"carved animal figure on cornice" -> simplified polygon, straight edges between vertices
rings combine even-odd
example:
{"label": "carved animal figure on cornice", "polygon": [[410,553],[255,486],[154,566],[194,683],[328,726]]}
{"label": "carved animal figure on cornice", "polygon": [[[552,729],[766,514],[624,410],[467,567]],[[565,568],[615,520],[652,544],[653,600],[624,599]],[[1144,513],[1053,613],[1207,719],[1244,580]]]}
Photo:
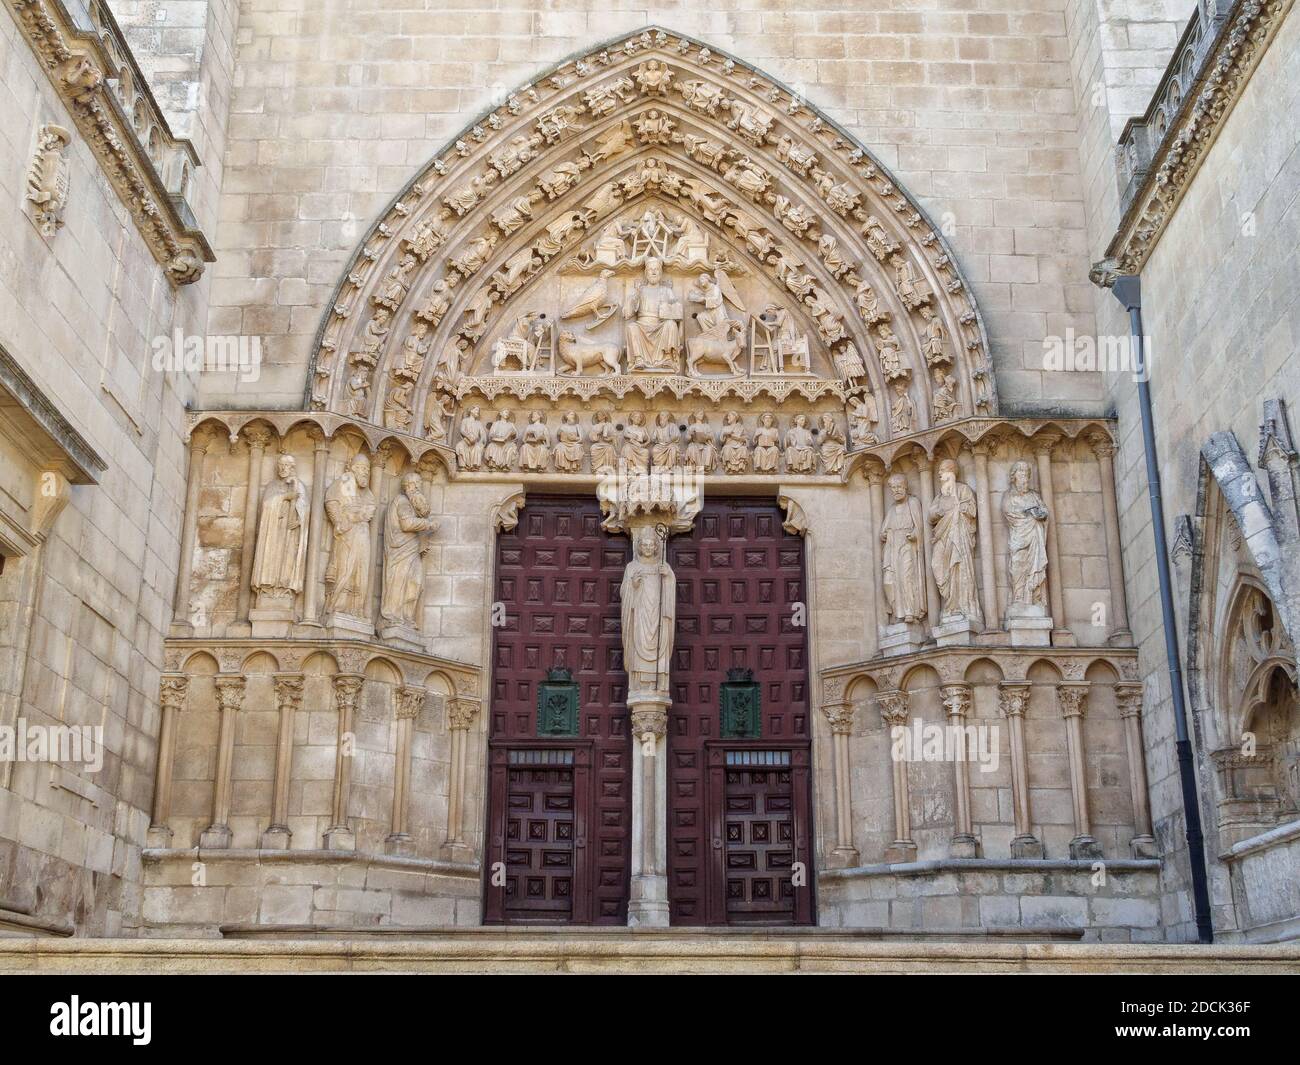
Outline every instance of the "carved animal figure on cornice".
{"label": "carved animal figure on cornice", "polygon": [[616,344],[580,342],[574,332],[566,330],[559,334],[558,345],[558,352],[561,365],[560,374],[568,376],[583,376],[589,368],[600,368],[603,374],[614,375],[621,373],[620,362],[621,348]]}
{"label": "carved animal figure on cornice", "polygon": [[[614,271],[610,269],[603,269],[598,276],[560,316],[563,321],[582,318],[588,315],[594,315],[594,320],[585,327],[589,330],[602,323],[618,309],[618,303],[610,300],[608,279],[614,275]],[[621,237],[618,243],[623,247]]]}

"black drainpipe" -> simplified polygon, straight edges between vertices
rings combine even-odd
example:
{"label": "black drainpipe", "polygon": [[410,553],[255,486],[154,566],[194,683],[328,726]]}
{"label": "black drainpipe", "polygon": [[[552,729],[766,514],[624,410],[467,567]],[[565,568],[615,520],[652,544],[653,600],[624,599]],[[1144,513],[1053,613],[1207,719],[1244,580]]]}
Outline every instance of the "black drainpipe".
{"label": "black drainpipe", "polygon": [[1135,275],[1118,275],[1113,284],[1113,293],[1128,311],[1137,383],[1145,457],[1168,671],[1174,708],[1176,740],[1196,925],[1200,942],[1211,943],[1213,938],[1203,834],[1197,794],[1192,747],[1189,734],[1173,598],[1151,398],[1143,342],[1140,277]]}

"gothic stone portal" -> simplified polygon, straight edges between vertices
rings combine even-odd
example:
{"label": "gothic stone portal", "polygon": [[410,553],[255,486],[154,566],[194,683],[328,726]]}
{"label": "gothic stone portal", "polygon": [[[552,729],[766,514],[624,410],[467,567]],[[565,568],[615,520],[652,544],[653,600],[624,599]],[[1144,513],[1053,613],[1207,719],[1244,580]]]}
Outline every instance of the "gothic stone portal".
{"label": "gothic stone portal", "polygon": [[[808,680],[805,628],[795,623],[795,610],[804,600],[803,541],[784,532],[774,502],[716,499],[705,504],[691,532],[670,540],[669,558],[677,577],[678,605],[668,745],[669,899],[673,924],[811,924],[813,908],[810,884],[794,887],[793,862],[810,869]],[[599,508],[590,497],[531,497],[516,529],[500,535],[497,552],[497,600],[506,605],[505,622],[494,630],[489,847],[485,913],[488,923],[556,922],[622,924],[627,920],[631,839],[632,755],[621,648],[618,588],[629,550],[627,538],[601,532]],[[748,670],[756,683],[738,682],[758,723],[725,737],[720,726],[723,684]],[[576,685],[576,733],[557,735],[553,728],[571,685]],[[504,863],[504,883],[493,883],[493,863]]]}

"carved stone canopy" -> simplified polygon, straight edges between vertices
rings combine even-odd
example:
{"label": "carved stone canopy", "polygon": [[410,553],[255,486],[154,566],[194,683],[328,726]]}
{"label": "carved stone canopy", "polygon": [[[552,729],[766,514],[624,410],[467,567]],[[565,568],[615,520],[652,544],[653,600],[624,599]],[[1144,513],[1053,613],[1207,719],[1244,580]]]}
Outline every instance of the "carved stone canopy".
{"label": "carved stone canopy", "polygon": [[[842,435],[846,402],[877,408],[876,439],[920,431],[956,417],[997,413],[982,321],[954,258],[918,206],[852,137],[788,90],[718,50],[654,28],[563,64],[471,125],[412,181],[367,235],[350,263],[319,333],[308,398],[311,406],[453,446],[453,421],[471,406],[499,407],[504,396],[533,409],[580,410],[597,399],[651,406],[666,392],[692,406],[726,401],[792,403],[813,423],[829,414]],[[556,418],[536,426],[525,472],[545,468]],[[787,472],[809,472],[801,452],[784,460]],[[840,460],[834,447],[819,460],[832,471]],[[531,418],[514,418],[522,447]],[[800,435],[791,415],[779,428]]]}

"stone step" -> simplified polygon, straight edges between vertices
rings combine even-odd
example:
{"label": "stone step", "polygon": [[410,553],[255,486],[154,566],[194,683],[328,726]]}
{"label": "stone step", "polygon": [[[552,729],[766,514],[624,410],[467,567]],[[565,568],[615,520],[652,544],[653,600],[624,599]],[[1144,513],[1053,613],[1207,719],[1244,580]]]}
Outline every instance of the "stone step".
{"label": "stone step", "polygon": [[401,935],[332,933],[309,938],[234,938],[203,940],[52,939],[0,940],[0,972],[99,974],[162,973],[528,973],[785,973],[1176,974],[1300,973],[1300,944],[1209,946],[1023,942],[1007,939],[949,937],[908,942],[886,941],[878,935],[807,929],[773,931],[481,928]]}

